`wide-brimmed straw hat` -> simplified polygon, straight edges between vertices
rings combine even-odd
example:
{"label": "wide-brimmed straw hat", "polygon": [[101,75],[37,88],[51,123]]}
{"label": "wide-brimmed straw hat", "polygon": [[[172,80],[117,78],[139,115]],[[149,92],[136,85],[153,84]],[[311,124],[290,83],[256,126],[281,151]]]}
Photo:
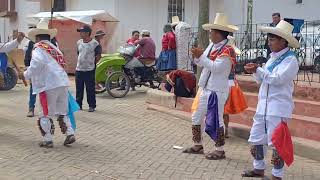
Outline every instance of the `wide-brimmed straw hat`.
{"label": "wide-brimmed straw hat", "polygon": [[228,45],[230,45],[234,50],[236,54],[236,55],[240,55],[241,54],[241,50],[237,47],[236,48],[235,41],[235,37],[229,35],[227,38],[228,40]]}
{"label": "wide-brimmed straw hat", "polygon": [[178,16],[174,16],[173,15],[172,20],[171,26],[175,26],[179,24],[180,20]]}
{"label": "wide-brimmed straw hat", "polygon": [[42,20],[37,24],[36,28],[33,28],[28,31],[28,38],[34,42],[35,42],[37,34],[38,35],[43,34],[47,34],[49,35],[51,39],[57,35],[57,29],[49,29],[48,27],[48,23],[46,21]]}
{"label": "wide-brimmed straw hat", "polygon": [[95,37],[100,36],[104,36],[107,35],[103,32],[105,31],[100,30],[98,30],[95,35]]}
{"label": "wide-brimmed straw hat", "polygon": [[294,26],[287,22],[283,20],[281,20],[277,25],[276,27],[260,27],[259,29],[264,33],[268,33],[276,35],[288,41],[288,45],[291,47],[296,48],[298,48],[300,45],[297,39],[293,36],[292,31],[293,33]]}
{"label": "wide-brimmed straw hat", "polygon": [[204,30],[210,30],[214,29],[229,32],[234,32],[239,30],[240,29],[236,26],[230,24],[228,20],[228,17],[222,13],[216,13],[216,16],[214,22],[212,23],[203,24],[202,26]]}

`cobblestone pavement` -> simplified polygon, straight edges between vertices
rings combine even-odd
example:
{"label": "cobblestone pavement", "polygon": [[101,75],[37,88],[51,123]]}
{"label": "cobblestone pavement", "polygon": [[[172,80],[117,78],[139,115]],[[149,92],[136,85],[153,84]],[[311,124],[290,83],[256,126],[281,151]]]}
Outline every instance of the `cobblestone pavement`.
{"label": "cobblestone pavement", "polygon": [[[145,98],[145,89],[139,89],[135,92],[122,99],[113,99],[105,95],[98,95],[97,100],[98,105],[96,113],[90,113],[83,111],[76,114],[78,126],[76,137],[78,141],[70,148],[62,146],[64,138],[57,127],[54,142],[54,149],[42,149],[38,147],[38,143],[41,139],[36,123],[35,118],[26,118],[27,109],[28,89],[18,86],[14,90],[0,93],[0,180],[13,179],[93,179],[97,180],[112,179],[188,179],[192,180],[201,179],[228,179],[239,180],[241,172],[245,169],[251,168],[251,158],[248,151],[249,147],[246,141],[235,137],[228,138],[226,147],[227,159],[220,161],[208,161],[201,155],[192,155],[182,154],[180,150],[173,149],[174,145],[186,147],[191,145],[191,137],[190,122],[171,117],[165,114],[147,110],[144,102]],[[320,179],[320,163],[312,160],[296,156],[294,165],[286,170],[286,178],[291,180]],[[205,147],[207,151],[213,148],[211,141],[205,136]],[[268,154],[268,163],[270,158],[270,154]]]}

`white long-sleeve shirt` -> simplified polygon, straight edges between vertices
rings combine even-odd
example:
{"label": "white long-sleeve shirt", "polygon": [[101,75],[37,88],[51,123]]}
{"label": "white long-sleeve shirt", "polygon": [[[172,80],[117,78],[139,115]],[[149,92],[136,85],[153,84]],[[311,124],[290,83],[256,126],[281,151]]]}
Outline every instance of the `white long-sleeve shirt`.
{"label": "white long-sleeve shirt", "polygon": [[[55,59],[44,50],[40,49],[41,48],[35,48],[32,53],[32,59],[30,65],[26,71],[24,73],[25,78],[27,79],[31,79],[33,88],[33,94],[38,94],[44,91],[45,91],[59,87],[62,87],[69,86],[69,80],[67,74],[63,68],[57,63]],[[60,52],[60,50],[58,49],[52,44],[48,41],[43,41],[47,44],[51,46]],[[35,46],[36,47],[36,43]]]}
{"label": "white long-sleeve shirt", "polygon": [[216,44],[210,43],[209,45],[202,55],[199,59],[195,59],[195,63],[203,68],[200,78],[198,83],[199,87],[218,92],[229,92],[229,88],[228,77],[230,73],[232,65],[232,63],[229,57],[225,56],[221,57],[219,57],[214,61],[213,61],[207,57],[210,50],[213,45],[212,51],[211,52],[220,48],[228,41],[226,40],[225,40],[221,42]]}
{"label": "white long-sleeve shirt", "polygon": [[14,49],[18,47],[19,44],[17,40],[12,40],[14,41],[11,41],[7,43],[0,43],[0,53],[7,53]]}
{"label": "white long-sleeve shirt", "polygon": [[[291,118],[294,107],[293,99],[292,94],[293,94],[294,86],[293,80],[295,79],[299,69],[299,65],[298,61],[295,56],[291,56],[287,57],[278,65],[274,69],[271,74],[267,68],[269,66],[278,58],[288,51],[290,49],[286,48],[281,51],[276,53],[271,53],[269,59],[264,67],[259,67],[254,75],[257,82],[261,84],[259,91],[258,102],[256,113],[264,116],[266,110],[266,115],[271,116],[275,116],[287,118]],[[267,95],[268,86],[269,86],[268,99]],[[267,112],[266,109],[266,103],[267,105]]]}

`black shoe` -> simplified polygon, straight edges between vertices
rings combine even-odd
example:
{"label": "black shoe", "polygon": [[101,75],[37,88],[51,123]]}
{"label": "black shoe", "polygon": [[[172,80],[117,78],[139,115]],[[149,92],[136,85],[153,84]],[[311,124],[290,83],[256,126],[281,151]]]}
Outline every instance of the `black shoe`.
{"label": "black shoe", "polygon": [[95,108],[91,107],[90,106],[88,112],[94,112],[95,110]]}
{"label": "black shoe", "polygon": [[74,143],[76,140],[74,135],[68,135],[65,140],[64,143],[64,145],[68,145]]}
{"label": "black shoe", "polygon": [[39,145],[40,147],[45,148],[53,148],[53,142],[51,141],[42,141],[44,142],[40,142]]}
{"label": "black shoe", "polygon": [[27,116],[28,117],[34,117],[34,108],[30,108],[28,113]]}

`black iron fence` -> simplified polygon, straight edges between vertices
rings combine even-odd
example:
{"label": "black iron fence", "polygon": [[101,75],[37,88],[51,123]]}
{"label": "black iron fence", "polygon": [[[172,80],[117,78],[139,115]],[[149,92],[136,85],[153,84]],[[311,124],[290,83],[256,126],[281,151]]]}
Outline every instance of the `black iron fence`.
{"label": "black iron fence", "polygon": [[[315,82],[320,83],[320,21],[311,21],[309,22],[305,22],[297,27],[296,26],[293,34],[300,43],[300,48],[293,49],[296,53],[299,63],[300,68],[299,73],[296,80],[298,81]],[[243,67],[246,63],[251,62],[256,62],[260,64],[267,62],[267,39],[266,34],[264,34],[259,31],[259,27],[264,26],[268,26],[268,24],[257,24],[249,25],[243,24],[245,25],[238,25],[239,31],[233,35],[236,37],[236,44],[241,50],[241,54],[238,58],[237,73],[244,73]]]}
{"label": "black iron fence", "polygon": [[[300,68],[299,73],[296,80],[298,81],[313,82],[320,83],[320,21],[308,21],[300,24],[298,28],[296,25],[293,35],[296,37],[300,44],[300,48],[292,50],[296,52],[297,57],[299,61]],[[251,24],[253,25],[241,24],[243,25],[238,25],[239,29],[233,36],[236,38],[236,46],[241,50],[241,54],[237,58],[236,72],[239,74],[245,74],[244,65],[250,62],[255,62],[261,64],[265,63],[267,60],[267,36],[259,31],[259,27],[264,26],[269,26],[269,24]],[[198,28],[192,28],[192,39],[189,44],[192,45],[192,43],[197,36]]]}

